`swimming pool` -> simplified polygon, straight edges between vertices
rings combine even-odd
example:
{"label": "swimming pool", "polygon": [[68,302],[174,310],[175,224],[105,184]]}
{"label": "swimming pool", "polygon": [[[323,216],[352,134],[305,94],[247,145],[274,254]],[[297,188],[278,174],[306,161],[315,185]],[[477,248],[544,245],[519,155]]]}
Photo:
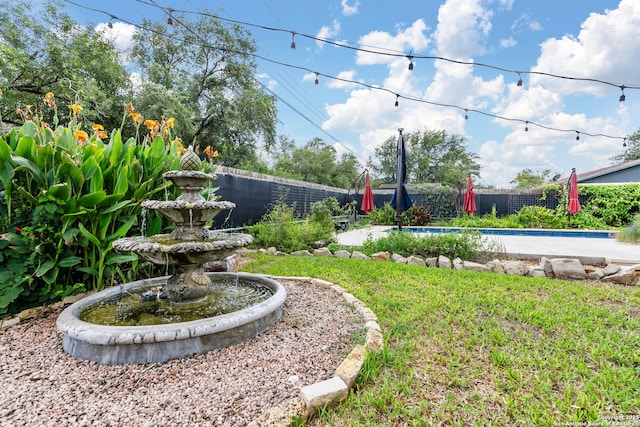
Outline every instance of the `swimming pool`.
{"label": "swimming pool", "polygon": [[[477,231],[485,235],[512,236],[528,236],[551,237],[591,238],[601,238],[606,239],[611,238],[615,238],[617,232],[602,230],[597,231],[585,230],[564,230],[542,229],[515,229],[511,228],[507,229],[485,228],[444,227],[434,227],[427,226],[423,227],[403,227],[402,230],[413,233],[430,233],[434,234],[459,232],[464,231]],[[387,231],[398,231],[397,227],[392,227]]]}

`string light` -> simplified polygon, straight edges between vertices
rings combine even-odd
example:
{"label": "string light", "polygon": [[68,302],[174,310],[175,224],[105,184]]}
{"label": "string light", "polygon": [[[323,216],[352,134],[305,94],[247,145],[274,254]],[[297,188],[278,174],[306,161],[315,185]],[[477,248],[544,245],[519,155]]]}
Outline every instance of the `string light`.
{"label": "string light", "polygon": [[114,18],[112,15],[107,25],[109,29],[112,29],[113,28],[113,24],[112,21]]}
{"label": "string light", "polygon": [[517,80],[517,85],[518,87],[522,87],[523,86],[523,82],[521,76],[521,72],[518,72],[519,78],[518,82]]}
{"label": "string light", "polygon": [[525,127],[524,131],[527,132],[528,132],[529,128],[528,130],[528,123],[530,122],[526,121],[525,122]]}
{"label": "string light", "polygon": [[[339,77],[316,72],[303,67],[285,63],[261,56],[257,54],[231,50],[225,50],[217,46],[208,45],[205,41],[202,46],[245,55],[249,55],[261,60],[286,67],[315,73],[331,79],[365,87],[369,89],[390,92],[396,95],[395,107],[399,106],[399,97],[418,102],[436,106],[460,109],[464,109],[458,105],[440,103],[410,96],[406,96],[393,92],[389,89]],[[169,12],[183,12],[202,15],[239,24],[248,25],[275,31],[284,31],[292,33],[292,45],[294,45],[294,39],[295,34],[338,46],[381,55],[394,56],[407,56],[402,55],[371,51],[355,48],[332,42],[328,40],[280,29],[269,28],[233,20],[202,12],[184,11],[167,8],[141,0],[135,0],[140,3],[154,6]],[[464,62],[441,57],[411,55],[414,58],[437,59],[467,65],[474,65],[483,66],[507,72],[526,73],[566,79],[595,82],[615,86],[621,88],[620,85],[600,80],[584,78],[576,78],[541,72],[515,71],[480,63]],[[521,119],[501,116],[474,109],[465,109],[487,117],[508,121],[525,123],[527,131],[529,124],[548,130],[560,132],[576,132],[579,141],[579,131],[574,130],[557,128],[534,122],[525,121]],[[106,11],[85,6],[70,0],[62,0],[65,2],[84,9],[105,14],[144,31],[154,32],[161,36],[184,42],[185,40],[166,33],[160,33],[155,30],[113,15]],[[596,134],[581,132],[585,135],[613,139],[623,139],[623,137],[600,133]],[[623,85],[625,89],[640,89],[640,86]],[[190,32],[198,37],[196,33],[178,21],[183,26]]]}
{"label": "string light", "polygon": [[291,45],[290,43],[290,48],[291,50],[295,50],[296,49],[295,36],[296,33],[295,32],[291,32],[292,38]]}
{"label": "string light", "polygon": [[314,83],[316,85],[320,84],[319,83],[318,77],[319,73],[317,72],[315,73],[316,75]]}
{"label": "string light", "polygon": [[624,102],[626,98],[625,94],[624,93],[625,86],[623,84],[620,88],[622,92],[622,93],[619,98],[619,102]]}
{"label": "string light", "polygon": [[468,111],[469,110],[465,109],[465,114],[464,119],[467,120],[469,119],[468,114],[467,115]]}
{"label": "string light", "polygon": [[628,138],[624,138],[623,143],[623,147],[627,147],[626,139]]}
{"label": "string light", "polygon": [[411,71],[413,71],[414,67],[413,61],[411,60],[413,60],[413,56],[407,56],[407,58],[408,58],[410,62],[408,66],[408,70]]}
{"label": "string light", "polygon": [[173,22],[171,14],[173,11],[173,9],[169,8],[168,9],[168,14],[167,25],[172,26],[173,26]]}
{"label": "string light", "polygon": [[578,131],[576,131],[576,141],[579,141],[580,139],[580,132]]}

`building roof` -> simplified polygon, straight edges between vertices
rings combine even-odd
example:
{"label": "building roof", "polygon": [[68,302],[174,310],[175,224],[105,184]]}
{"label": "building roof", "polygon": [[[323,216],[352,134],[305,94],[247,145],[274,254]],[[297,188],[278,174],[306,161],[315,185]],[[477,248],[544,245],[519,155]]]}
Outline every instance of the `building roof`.
{"label": "building roof", "polygon": [[[577,173],[577,178],[578,182],[586,181],[591,179],[621,171],[638,166],[640,166],[640,159],[634,160],[617,164],[603,168],[581,173]],[[568,177],[557,180],[558,184],[567,184],[569,177]]]}

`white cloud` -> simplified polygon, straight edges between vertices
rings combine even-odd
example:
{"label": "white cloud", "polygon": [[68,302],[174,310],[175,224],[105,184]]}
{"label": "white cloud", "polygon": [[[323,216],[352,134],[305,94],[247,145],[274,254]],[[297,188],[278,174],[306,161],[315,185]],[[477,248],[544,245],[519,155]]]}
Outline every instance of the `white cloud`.
{"label": "white cloud", "polygon": [[512,37],[508,37],[510,38],[500,40],[500,46],[504,48],[509,48],[514,47],[517,45],[517,41]]}
{"label": "white cloud", "polygon": [[121,22],[113,22],[110,29],[108,23],[100,23],[95,28],[96,33],[100,34],[101,37],[114,43],[115,46],[119,53],[119,61],[123,66],[131,62],[130,56],[133,45],[133,36],[136,32],[136,28],[132,25]]}
{"label": "white cloud", "polygon": [[[341,80],[332,79],[328,82],[327,86],[331,88],[340,89],[351,89],[356,88],[361,86],[352,82],[356,81],[355,77],[356,71],[354,70],[346,70],[348,71],[343,71],[339,73],[336,77]],[[363,80],[357,80],[361,82]]]}
{"label": "white cloud", "polygon": [[[316,35],[317,38],[329,40],[335,38],[339,34],[341,26],[340,21],[334,20],[331,26],[323,26],[320,30]],[[321,47],[325,44],[321,41],[316,41],[317,47]]]}
{"label": "white cloud", "polygon": [[542,25],[534,18],[530,14],[526,13],[522,13],[513,23],[510,28],[515,32],[530,31],[538,31],[542,30]]}
{"label": "white cloud", "polygon": [[485,51],[484,45],[492,26],[491,22],[492,12],[482,7],[480,0],[449,0],[440,7],[438,17],[438,25],[435,35],[439,55],[455,58],[465,58],[484,53]]}
{"label": "white cloud", "polygon": [[358,13],[358,8],[361,2],[357,1],[352,5],[352,6],[348,4],[347,0],[342,0],[341,2],[342,10],[342,14],[346,16],[348,16],[353,15]]}
{"label": "white cloud", "polygon": [[[399,31],[396,35],[381,31],[373,31],[360,38],[358,42],[360,45],[373,46],[383,46],[390,51],[396,52],[420,52],[427,48],[431,41],[425,33],[428,29],[426,24],[422,19],[418,19],[409,27]],[[395,57],[369,53],[358,51],[356,55],[356,63],[359,65],[368,65],[389,63],[395,60]]]}
{"label": "white cloud", "polygon": [[[552,38],[543,42],[541,46],[542,51],[536,65],[532,70],[567,76],[597,79],[614,82],[633,82],[637,80],[637,59],[640,55],[640,17],[640,3],[636,0],[621,0],[617,9],[607,11],[603,14],[593,13],[584,21],[577,36],[566,35],[561,38]],[[600,84],[590,84],[532,75],[531,80],[532,84],[543,84],[548,88],[564,93],[580,92],[601,95],[610,93],[612,89]]]}

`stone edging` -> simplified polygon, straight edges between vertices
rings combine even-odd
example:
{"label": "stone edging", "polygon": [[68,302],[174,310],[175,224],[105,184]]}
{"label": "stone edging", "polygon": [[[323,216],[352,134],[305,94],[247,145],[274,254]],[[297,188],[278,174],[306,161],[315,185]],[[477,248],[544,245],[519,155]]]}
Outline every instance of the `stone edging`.
{"label": "stone edging", "polygon": [[331,290],[343,296],[345,302],[354,305],[359,313],[365,319],[366,339],[365,345],[356,345],[350,353],[336,369],[333,377],[301,388],[299,396],[288,400],[268,410],[250,423],[247,427],[265,427],[290,426],[295,419],[307,419],[311,416],[322,406],[335,404],[343,400],[347,397],[349,389],[353,386],[363,364],[367,352],[380,352],[384,345],[381,331],[376,314],[361,301],[340,286],[324,280],[307,277],[275,276],[267,275],[267,277],[277,280],[291,280]]}

